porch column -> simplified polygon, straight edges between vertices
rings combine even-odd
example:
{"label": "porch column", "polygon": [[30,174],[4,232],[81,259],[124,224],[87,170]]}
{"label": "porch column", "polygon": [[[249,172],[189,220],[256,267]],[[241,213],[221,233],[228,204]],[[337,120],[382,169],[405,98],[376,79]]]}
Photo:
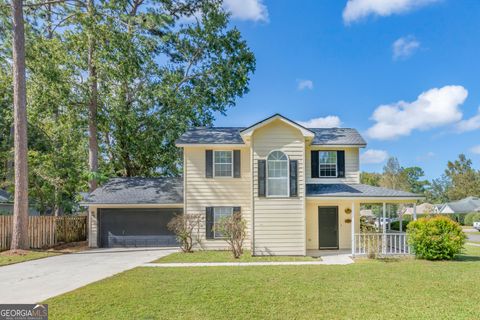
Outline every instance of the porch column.
{"label": "porch column", "polygon": [[390,233],[391,229],[391,221],[390,223],[391,219],[391,204],[388,204],[388,220],[389,218],[388,225],[388,230]]}
{"label": "porch column", "polygon": [[352,206],[351,221],[351,245],[352,257],[355,257],[355,204],[356,203],[352,202]]}
{"label": "porch column", "polygon": [[382,232],[383,230],[382,239],[382,254],[385,254],[386,252],[386,222],[385,224],[386,216],[386,204],[384,201],[383,206],[383,219]]}
{"label": "porch column", "polygon": [[415,204],[414,202],[413,211],[413,218],[415,222],[417,219],[416,202]]}

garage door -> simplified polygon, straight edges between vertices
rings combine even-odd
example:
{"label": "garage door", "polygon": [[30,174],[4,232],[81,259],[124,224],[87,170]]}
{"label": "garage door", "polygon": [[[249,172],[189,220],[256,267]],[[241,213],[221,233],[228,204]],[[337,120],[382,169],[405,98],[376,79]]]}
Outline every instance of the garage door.
{"label": "garage door", "polygon": [[183,210],[175,208],[169,209],[116,209],[100,209],[99,214],[99,224],[100,228],[99,233],[100,243],[102,247],[146,247],[169,246],[176,246],[177,242],[175,236],[167,227],[168,222],[177,214],[181,214]]}

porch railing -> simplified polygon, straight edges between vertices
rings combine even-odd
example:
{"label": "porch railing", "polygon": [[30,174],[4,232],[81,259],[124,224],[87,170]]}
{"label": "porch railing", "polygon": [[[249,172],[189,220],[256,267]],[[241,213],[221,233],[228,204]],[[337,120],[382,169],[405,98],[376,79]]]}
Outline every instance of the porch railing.
{"label": "porch railing", "polygon": [[355,255],[373,255],[377,256],[400,255],[408,255],[412,253],[408,241],[406,233],[394,232],[396,233],[360,233],[354,235],[354,249],[353,251]]}

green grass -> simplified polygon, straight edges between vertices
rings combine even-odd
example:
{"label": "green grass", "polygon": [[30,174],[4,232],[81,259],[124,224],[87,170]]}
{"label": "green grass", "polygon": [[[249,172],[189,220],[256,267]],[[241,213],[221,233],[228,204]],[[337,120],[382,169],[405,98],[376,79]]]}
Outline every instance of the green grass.
{"label": "green grass", "polygon": [[479,313],[476,301],[480,301],[480,279],[478,275],[480,264],[480,247],[468,246],[466,252],[456,261],[433,262],[411,259],[388,261],[366,261],[344,266],[285,266],[227,267],[165,268],[137,268],[48,300],[50,319],[276,319],[476,319]]}
{"label": "green grass", "polygon": [[244,254],[239,259],[235,259],[230,251],[215,251],[211,250],[209,251],[196,251],[192,253],[184,253],[180,252],[172,254],[154,261],[156,263],[184,263],[207,262],[253,262],[296,261],[319,261],[322,259],[317,258],[298,256],[262,256],[252,257],[250,251],[244,251]]}
{"label": "green grass", "polygon": [[39,259],[51,256],[58,255],[58,253],[51,252],[35,251],[29,251],[25,253],[18,255],[7,255],[4,253],[0,254],[0,266],[8,265],[27,261]]}

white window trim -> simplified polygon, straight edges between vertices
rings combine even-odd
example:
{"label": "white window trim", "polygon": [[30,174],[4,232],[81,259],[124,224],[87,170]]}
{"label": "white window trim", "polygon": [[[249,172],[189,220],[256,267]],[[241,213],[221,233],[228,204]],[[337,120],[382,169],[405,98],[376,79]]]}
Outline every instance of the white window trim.
{"label": "white window trim", "polygon": [[[266,192],[265,196],[268,198],[289,198],[290,192],[290,172],[289,157],[284,151],[276,149],[277,150],[273,150],[267,155],[266,160],[266,170],[265,174],[266,184]],[[268,190],[269,186],[268,165],[269,161],[267,160],[271,153],[275,152],[277,151],[282,152],[287,158],[287,178],[286,176],[287,182],[287,194],[285,195],[269,195]]]}
{"label": "white window trim", "polygon": [[[213,177],[222,179],[223,178],[233,178],[234,176],[234,164],[233,151],[231,150],[213,150]],[[215,153],[217,152],[230,152],[231,156],[231,175],[229,176],[216,176],[215,171],[216,173],[215,167],[216,163],[215,158]]]}
{"label": "white window trim", "polygon": [[[320,163],[320,154],[319,157],[319,178],[338,178],[338,154],[336,151],[330,150],[319,150],[319,153],[324,152],[332,152],[336,153],[336,160],[334,164],[335,166],[335,176],[322,176],[321,173],[321,167],[322,163]],[[330,165],[334,165],[332,164],[327,164]]]}
{"label": "white window trim", "polygon": [[226,238],[224,237],[216,236],[215,225],[216,224],[215,217],[215,210],[218,208],[229,208],[231,212],[231,215],[233,215],[234,211],[234,207],[232,206],[215,206],[217,207],[213,207],[213,239],[216,240],[221,240]]}

